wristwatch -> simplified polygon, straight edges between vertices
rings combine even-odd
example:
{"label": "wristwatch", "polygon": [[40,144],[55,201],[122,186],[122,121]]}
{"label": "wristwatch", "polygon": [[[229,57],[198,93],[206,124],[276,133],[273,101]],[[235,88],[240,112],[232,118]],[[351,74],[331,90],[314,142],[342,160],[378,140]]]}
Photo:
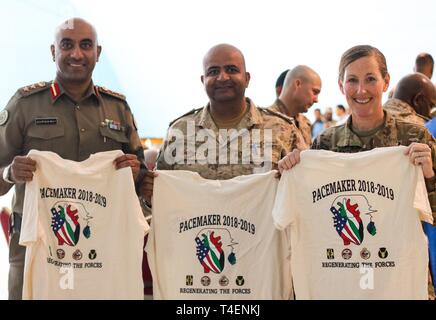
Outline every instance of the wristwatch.
{"label": "wristwatch", "polygon": [[435,175],[431,178],[424,178],[427,190],[429,192],[435,191],[436,187],[436,175]]}
{"label": "wristwatch", "polygon": [[4,168],[2,177],[4,181],[10,184],[14,184],[14,183],[11,179],[11,174],[10,176],[11,170],[11,165],[8,165],[8,166]]}

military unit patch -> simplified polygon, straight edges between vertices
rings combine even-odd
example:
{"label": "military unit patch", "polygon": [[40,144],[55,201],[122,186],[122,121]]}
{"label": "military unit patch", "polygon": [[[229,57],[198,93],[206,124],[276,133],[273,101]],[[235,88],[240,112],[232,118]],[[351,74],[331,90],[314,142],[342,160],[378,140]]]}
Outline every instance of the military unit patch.
{"label": "military unit patch", "polygon": [[56,252],[58,259],[63,259],[65,256],[65,251],[62,249],[57,249]]}
{"label": "military unit patch", "polygon": [[74,260],[81,260],[83,255],[82,254],[82,253],[78,248],[73,254],[72,256]]}
{"label": "military unit patch", "polygon": [[371,255],[370,251],[366,248],[363,248],[360,253],[361,258],[365,259],[365,260],[369,259]]}
{"label": "military unit patch", "polygon": [[9,114],[7,110],[4,110],[0,112],[0,126],[4,125],[7,122]]}
{"label": "military unit patch", "polygon": [[123,100],[127,99],[126,98],[123,94],[110,90],[105,87],[102,87],[98,86],[97,88],[100,93],[104,93],[118,98]]}
{"label": "military unit patch", "polygon": [[381,259],[384,259],[388,257],[388,251],[385,247],[381,247],[379,250],[378,255]]}
{"label": "military unit patch", "polygon": [[244,277],[242,276],[237,276],[236,281],[236,285],[240,286],[244,285],[245,281]]}
{"label": "military unit patch", "polygon": [[229,280],[226,276],[222,276],[219,280],[219,284],[222,286],[227,286],[229,284]]}
{"label": "military unit patch", "polygon": [[327,250],[326,248],[327,255],[327,259],[334,259],[334,249],[332,248],[328,248]]}
{"label": "military unit patch", "polygon": [[186,286],[192,286],[193,284],[193,275],[186,275]]}
{"label": "military unit patch", "polygon": [[201,284],[204,286],[209,286],[211,282],[211,281],[210,277],[206,276],[203,276],[201,279]]}
{"label": "military unit patch", "polygon": [[96,259],[97,255],[96,251],[94,249],[90,250],[90,251],[88,255],[89,259],[92,260]]}
{"label": "military unit patch", "polygon": [[346,260],[349,260],[352,256],[352,251],[349,249],[347,248],[343,250],[342,253],[342,258]]}

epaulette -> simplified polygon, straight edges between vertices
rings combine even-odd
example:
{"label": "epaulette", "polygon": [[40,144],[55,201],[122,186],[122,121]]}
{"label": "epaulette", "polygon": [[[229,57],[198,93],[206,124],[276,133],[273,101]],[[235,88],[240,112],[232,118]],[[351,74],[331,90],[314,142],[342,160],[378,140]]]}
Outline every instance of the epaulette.
{"label": "epaulette", "polygon": [[99,93],[103,93],[117,98],[122,100],[126,100],[126,98],[123,94],[110,90],[105,87],[95,86],[97,89]]}
{"label": "epaulette", "polygon": [[52,82],[48,82],[40,81],[42,82],[35,83],[31,85],[26,86],[19,89],[19,93],[20,92],[22,96],[28,96],[35,93],[39,92],[50,87],[51,83]]}
{"label": "epaulette", "polygon": [[259,108],[261,107],[257,108],[264,112],[270,114],[268,115],[273,115],[278,117],[284,120],[290,124],[296,125],[295,120],[295,119],[282,114],[282,113],[275,112],[269,109],[265,108]]}
{"label": "epaulette", "polygon": [[169,127],[170,127],[178,120],[184,117],[189,115],[198,113],[198,112],[204,108],[205,107],[201,107],[199,108],[190,110],[190,111],[175,119],[169,123]]}

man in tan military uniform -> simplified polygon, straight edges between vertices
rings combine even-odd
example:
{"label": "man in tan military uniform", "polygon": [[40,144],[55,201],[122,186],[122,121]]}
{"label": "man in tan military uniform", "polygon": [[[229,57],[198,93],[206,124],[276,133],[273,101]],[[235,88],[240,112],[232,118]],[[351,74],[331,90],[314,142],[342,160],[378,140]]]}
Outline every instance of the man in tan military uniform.
{"label": "man in tan military uniform", "polygon": [[[188,170],[198,172],[203,178],[212,179],[228,179],[238,176],[277,168],[278,160],[288,152],[297,147],[302,149],[306,147],[291,119],[271,111],[257,107],[254,102],[245,97],[245,90],[249,84],[250,74],[246,72],[244,57],[238,49],[230,45],[222,44],[210,49],[203,61],[204,73],[201,77],[210,101],[205,107],[192,111],[171,123],[167,138],[158,158],[157,169],[176,170]],[[240,135],[233,136],[229,133],[232,129]],[[211,148],[205,148],[206,141],[210,144]],[[259,156],[258,162],[254,161],[254,156]],[[269,147],[272,155],[267,156]],[[243,139],[248,136],[250,140]],[[255,139],[258,133],[259,139]]]}
{"label": "man in tan military uniform", "polygon": [[421,73],[412,73],[402,78],[397,85],[393,94],[393,98],[388,100],[383,106],[384,110],[389,110],[394,116],[407,122],[411,122],[420,125],[424,126],[427,121],[431,120],[431,110],[434,105],[436,105],[436,88],[428,77]]}
{"label": "man in tan military uniform", "polygon": [[94,86],[92,79],[92,72],[102,49],[97,44],[97,38],[95,30],[90,24],[81,19],[71,19],[58,28],[52,50],[53,58],[57,66],[56,80],[48,82],[42,82],[19,89],[0,114],[0,165],[1,169],[0,194],[4,194],[15,184],[15,195],[12,206],[13,212],[10,252],[9,299],[21,299],[25,248],[18,245],[25,188],[25,182],[31,180],[36,169],[35,161],[25,156],[32,149],[55,152],[63,158],[76,161],[86,160],[92,153],[119,149],[127,153],[115,160],[115,168],[131,167],[135,181],[140,185],[145,169],[141,168],[138,158],[143,159],[143,151],[132,114],[124,96],[104,88]]}
{"label": "man in tan military uniform", "polygon": [[299,65],[288,72],[284,81],[283,87],[279,96],[272,106],[267,109],[277,112],[279,112],[294,119],[297,127],[301,133],[305,141],[309,146],[312,143],[311,124],[308,118],[303,115],[314,103],[318,102],[318,96],[321,90],[321,80],[318,74],[310,68],[306,66]]}

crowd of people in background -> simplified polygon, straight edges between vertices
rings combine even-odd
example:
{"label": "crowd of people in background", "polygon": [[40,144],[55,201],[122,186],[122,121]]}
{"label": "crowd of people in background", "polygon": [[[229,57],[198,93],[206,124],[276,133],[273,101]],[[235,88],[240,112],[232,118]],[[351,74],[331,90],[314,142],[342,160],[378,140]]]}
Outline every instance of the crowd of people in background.
{"label": "crowd of people in background", "polygon": [[[413,69],[413,73],[404,76],[399,82],[400,88],[396,89],[398,85],[393,85],[388,95],[389,99],[383,107],[387,109],[394,109],[403,116],[408,108],[407,106],[393,107],[398,105],[398,97],[402,96],[404,101],[411,106],[414,112],[411,114],[416,114],[424,120],[418,124],[425,125],[431,131],[434,137],[436,132],[436,121],[431,119],[436,115],[436,104],[432,100],[431,81],[429,81],[432,77],[433,73],[434,61],[430,53],[421,53],[417,55]],[[333,114],[333,108],[329,106],[325,107],[324,112],[318,107],[313,109],[314,121],[310,124],[312,141],[322,132],[328,128],[344,124],[347,120],[350,114],[350,109],[342,104],[337,104],[335,108],[335,117]],[[276,81],[275,87],[276,91],[277,98],[282,91],[284,81],[290,69],[287,69],[280,74]],[[426,89],[425,93],[421,93],[421,99],[427,100],[428,106],[421,107],[413,105],[416,103],[412,99],[422,88]],[[427,86],[419,85],[420,83],[427,84]]]}

